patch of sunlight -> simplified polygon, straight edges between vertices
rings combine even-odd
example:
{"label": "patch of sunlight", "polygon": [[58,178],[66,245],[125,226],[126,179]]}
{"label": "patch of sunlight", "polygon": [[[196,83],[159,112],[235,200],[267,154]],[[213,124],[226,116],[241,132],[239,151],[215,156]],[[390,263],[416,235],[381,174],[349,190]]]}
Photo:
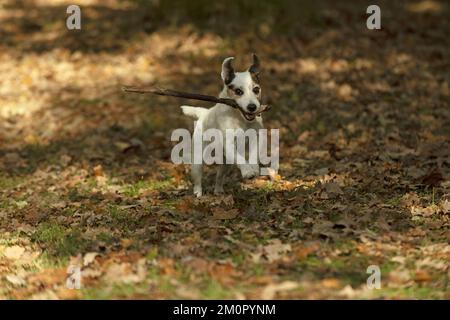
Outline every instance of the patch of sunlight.
{"label": "patch of sunlight", "polygon": [[28,100],[25,96],[21,96],[13,99],[9,98],[10,99],[4,99],[0,100],[1,102],[0,113],[0,117],[6,119],[16,116],[30,116],[33,112],[38,110],[42,108],[45,103],[44,99],[40,99]]}
{"label": "patch of sunlight", "polygon": [[[66,5],[68,6],[73,4],[73,1],[67,0],[36,0],[34,4],[37,6],[61,6]],[[80,6],[87,6],[102,5],[107,1],[98,0],[80,0],[76,1],[76,4]],[[116,1],[112,2],[107,0],[109,6],[111,6],[116,3]],[[119,3],[122,1],[118,1]]]}
{"label": "patch of sunlight", "polygon": [[406,7],[407,11],[418,13],[432,12],[434,13],[443,11],[442,10],[442,6],[439,2],[431,0],[423,0],[425,1],[420,1],[412,4],[408,4]]}

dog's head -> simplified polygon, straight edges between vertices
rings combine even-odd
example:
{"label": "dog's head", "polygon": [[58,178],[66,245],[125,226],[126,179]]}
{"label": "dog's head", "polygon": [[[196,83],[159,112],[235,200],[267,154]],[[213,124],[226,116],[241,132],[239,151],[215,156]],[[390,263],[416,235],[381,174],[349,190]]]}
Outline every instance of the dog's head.
{"label": "dog's head", "polygon": [[251,121],[255,119],[256,115],[261,109],[261,89],[259,83],[259,73],[260,63],[258,57],[253,53],[253,62],[246,72],[235,72],[232,65],[233,57],[226,58],[223,62],[221,75],[225,86],[224,91],[227,97],[236,101],[240,108],[245,119]]}

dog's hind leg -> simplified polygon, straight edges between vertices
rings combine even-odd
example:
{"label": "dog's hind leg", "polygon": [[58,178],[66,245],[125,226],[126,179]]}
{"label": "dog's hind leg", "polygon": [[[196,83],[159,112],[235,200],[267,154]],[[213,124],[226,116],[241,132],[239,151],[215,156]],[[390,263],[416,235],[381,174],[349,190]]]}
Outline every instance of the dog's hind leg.
{"label": "dog's hind leg", "polygon": [[230,165],[222,164],[223,165],[219,165],[218,170],[216,175],[216,179],[214,191],[215,195],[224,193],[224,189],[223,186],[224,182],[224,178],[228,171],[229,171]]}
{"label": "dog's hind leg", "polygon": [[202,175],[203,171],[202,164],[192,164],[191,173],[192,178],[194,186],[193,188],[193,192],[196,197],[201,197],[202,195]]}

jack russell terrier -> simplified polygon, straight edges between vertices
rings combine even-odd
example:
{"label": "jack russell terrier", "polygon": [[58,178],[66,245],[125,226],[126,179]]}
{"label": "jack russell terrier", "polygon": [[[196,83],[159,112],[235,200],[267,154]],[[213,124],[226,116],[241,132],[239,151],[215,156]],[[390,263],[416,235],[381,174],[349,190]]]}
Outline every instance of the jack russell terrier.
{"label": "jack russell terrier", "polygon": [[[218,98],[226,98],[235,100],[240,108],[233,108],[228,105],[219,103],[208,109],[199,107],[181,106],[183,113],[197,120],[195,124],[194,137],[198,131],[203,132],[212,128],[220,130],[225,138],[227,129],[241,129],[245,131],[249,129],[253,129],[257,131],[263,128],[261,113],[263,106],[261,103],[261,88],[259,82],[259,73],[260,63],[257,56],[253,53],[253,63],[245,72],[235,72],[232,65],[233,57],[228,57],[223,61],[222,66],[221,77],[223,81],[223,88]],[[194,186],[193,191],[196,197],[202,196],[202,180],[203,164],[193,163],[191,173]],[[258,162],[253,164],[249,163],[240,164],[237,161],[237,165],[244,179],[254,178],[260,174],[260,170]],[[223,186],[224,182],[224,178],[230,166],[229,164],[219,164],[215,184],[214,193],[219,194],[224,192]],[[223,141],[221,145],[224,146],[224,154],[230,151],[226,147],[230,141]],[[257,144],[249,144],[249,153],[256,148],[259,148]]]}

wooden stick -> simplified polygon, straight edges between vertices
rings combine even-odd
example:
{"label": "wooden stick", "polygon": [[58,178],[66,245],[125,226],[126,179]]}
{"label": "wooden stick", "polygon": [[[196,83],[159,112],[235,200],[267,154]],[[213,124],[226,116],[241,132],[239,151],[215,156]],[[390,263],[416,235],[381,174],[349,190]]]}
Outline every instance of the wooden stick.
{"label": "wooden stick", "polygon": [[[190,93],[179,91],[155,87],[145,88],[141,88],[129,86],[125,86],[121,89],[126,92],[138,93],[142,94],[149,93],[165,96],[170,96],[195,100],[207,101],[212,102],[218,103],[225,104],[238,109],[242,112],[244,112],[240,107],[235,100],[226,98],[218,98],[213,96],[207,95]],[[258,114],[269,110],[271,106],[263,105],[263,107]]]}
{"label": "wooden stick", "polygon": [[189,99],[196,100],[206,101],[218,103],[226,104],[234,108],[239,108],[238,104],[232,99],[227,99],[214,97],[214,96],[198,94],[184,92],[173,90],[160,88],[156,87],[148,88],[144,88],[130,87],[126,86],[121,89],[126,92],[140,93],[142,94],[149,93],[166,96],[170,96]]}

